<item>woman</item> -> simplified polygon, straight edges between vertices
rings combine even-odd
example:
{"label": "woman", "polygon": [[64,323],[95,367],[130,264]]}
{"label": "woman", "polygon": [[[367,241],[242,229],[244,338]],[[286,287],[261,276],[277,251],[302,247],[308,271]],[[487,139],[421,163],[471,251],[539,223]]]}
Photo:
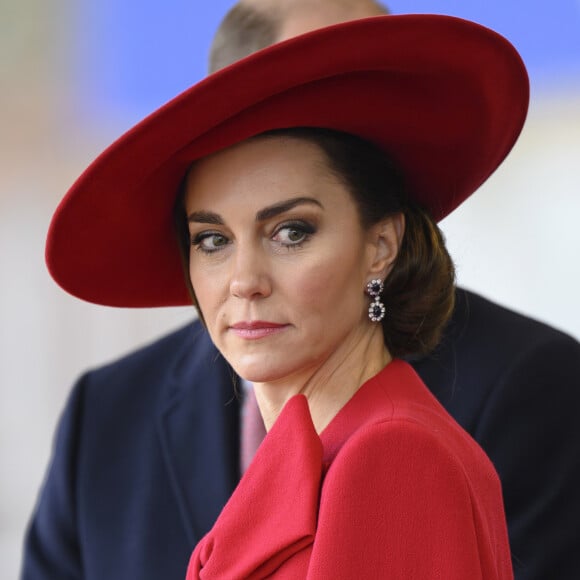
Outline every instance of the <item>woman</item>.
{"label": "woman", "polygon": [[[57,210],[49,235],[47,257],[52,274],[68,291],[89,300],[112,305],[150,306],[185,303],[187,287],[216,346],[240,376],[253,382],[269,434],[213,528],[194,549],[187,578],[512,578],[499,480],[486,456],[439,405],[402,357],[423,353],[435,345],[452,306],[453,268],[435,222],[449,213],[492,173],[513,145],[525,117],[528,96],[525,69],[511,45],[491,31],[455,18],[422,15],[378,17],[319,30],[262,51],[194,86],[121,138],[84,173]],[[176,216],[183,265],[179,262],[171,227]]]}

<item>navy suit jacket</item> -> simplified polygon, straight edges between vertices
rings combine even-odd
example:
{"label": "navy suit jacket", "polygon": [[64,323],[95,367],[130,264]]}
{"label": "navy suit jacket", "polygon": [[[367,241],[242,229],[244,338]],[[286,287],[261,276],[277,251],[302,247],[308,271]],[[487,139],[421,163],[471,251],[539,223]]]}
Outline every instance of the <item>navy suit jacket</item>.
{"label": "navy suit jacket", "polygon": [[[26,535],[22,573],[23,580],[74,579],[97,580],[183,580],[191,551],[213,523],[239,479],[239,414],[235,377],[197,321],[112,364],[85,374],[74,387],[58,427],[51,463]],[[494,463],[502,481],[515,572],[517,580],[580,579],[580,346],[576,340],[547,326],[500,307],[470,292],[458,290],[455,313],[438,350],[430,357],[413,363],[425,382],[452,415],[480,443]]]}

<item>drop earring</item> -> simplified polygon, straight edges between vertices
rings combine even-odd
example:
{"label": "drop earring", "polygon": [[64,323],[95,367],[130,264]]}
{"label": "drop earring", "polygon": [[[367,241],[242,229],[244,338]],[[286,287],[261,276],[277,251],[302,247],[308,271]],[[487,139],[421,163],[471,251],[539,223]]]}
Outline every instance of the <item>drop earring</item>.
{"label": "drop earring", "polygon": [[380,300],[380,295],[384,288],[383,280],[378,279],[374,279],[366,284],[366,293],[374,299],[369,306],[368,311],[369,319],[373,322],[380,322],[384,317],[386,313],[386,309],[384,305]]}

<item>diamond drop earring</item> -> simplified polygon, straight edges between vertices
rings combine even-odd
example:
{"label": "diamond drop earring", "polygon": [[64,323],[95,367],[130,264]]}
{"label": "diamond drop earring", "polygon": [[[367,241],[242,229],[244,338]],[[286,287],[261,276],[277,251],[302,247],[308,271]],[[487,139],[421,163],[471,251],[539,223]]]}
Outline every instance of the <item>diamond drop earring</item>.
{"label": "diamond drop earring", "polygon": [[366,293],[374,299],[369,306],[368,311],[369,319],[373,322],[380,322],[384,317],[386,313],[386,309],[384,305],[380,300],[380,295],[384,288],[383,280],[378,279],[374,279],[366,284]]}

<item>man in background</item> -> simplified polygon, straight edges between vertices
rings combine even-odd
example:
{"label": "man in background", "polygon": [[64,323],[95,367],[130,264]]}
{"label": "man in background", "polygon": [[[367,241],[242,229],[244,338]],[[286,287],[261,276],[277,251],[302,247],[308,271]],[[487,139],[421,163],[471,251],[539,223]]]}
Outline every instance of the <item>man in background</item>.
{"label": "man in background", "polygon": [[[22,578],[28,580],[76,578],[162,580],[182,579],[192,548],[211,527],[240,477],[240,402],[235,398],[230,369],[217,352],[198,321],[116,362],[86,374],[75,385],[59,425],[52,460],[26,539]],[[466,290],[458,289],[456,309],[440,346],[430,357],[413,363],[428,387],[463,427],[479,442],[494,463],[502,481],[515,571],[517,580],[580,579],[580,433],[576,417],[580,404],[580,345],[567,335],[494,304]],[[371,0],[243,0],[228,13],[214,39],[211,57],[212,71],[273,43],[328,24],[385,13],[385,8]]]}

